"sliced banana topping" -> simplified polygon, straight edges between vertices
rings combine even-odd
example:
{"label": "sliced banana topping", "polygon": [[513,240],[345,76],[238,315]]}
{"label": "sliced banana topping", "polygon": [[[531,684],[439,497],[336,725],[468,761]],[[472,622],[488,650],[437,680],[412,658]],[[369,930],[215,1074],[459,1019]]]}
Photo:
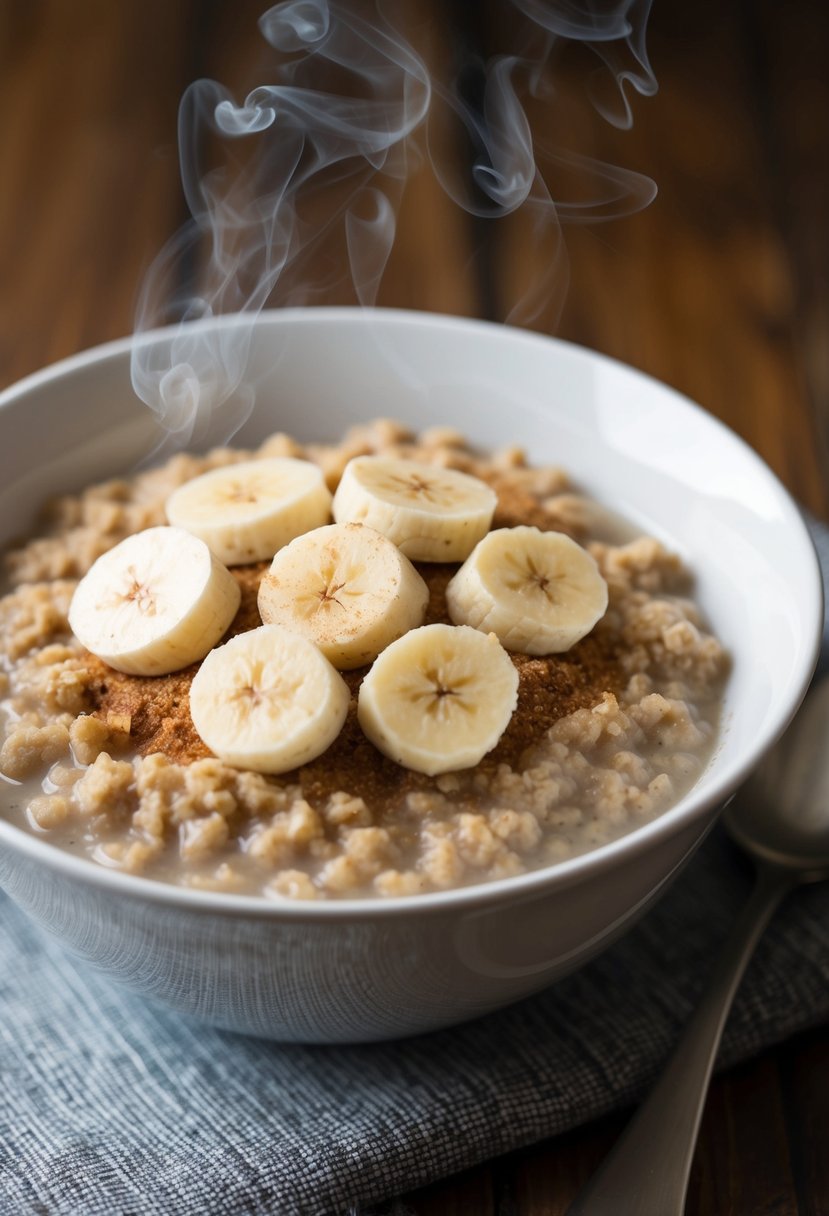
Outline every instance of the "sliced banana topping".
{"label": "sliced banana topping", "polygon": [[454,622],[495,634],[507,649],[535,655],[564,652],[586,635],[606,612],[608,601],[607,586],[592,556],[565,534],[521,526],[493,531],[481,541],[448,585],[446,596],[449,615]]}
{"label": "sliced banana topping", "polygon": [[431,775],[472,767],[496,745],[507,726],[517,703],[518,674],[511,660],[494,635],[487,636],[471,628],[437,624],[414,629],[389,646],[377,659],[360,687],[357,716],[364,733],[379,750],[402,766]]}
{"label": "sliced banana topping", "polygon": [[282,625],[313,641],[336,667],[345,671],[371,662],[387,645],[423,621],[429,594],[427,586],[410,562],[391,541],[370,527],[355,523],[326,525],[293,540],[276,554],[270,569],[260,584],[258,603],[263,622]]}
{"label": "sliced banana topping", "polygon": [[77,586],[69,609],[69,623],[76,637],[89,650],[117,670],[136,675],[151,676],[177,671],[200,659],[221,639],[238,610],[241,592],[235,579],[201,540],[180,528],[156,527],[132,535],[98,558]]}
{"label": "sliced banana topping", "polygon": [[204,540],[216,556],[228,566],[272,559],[275,552],[295,537],[330,521],[331,500],[321,469],[312,462],[285,457],[242,462],[212,470],[182,485],[169,498],[166,505],[167,518],[171,524],[183,528]]}
{"label": "sliced banana topping", "polygon": [[362,456],[351,460],[345,468],[334,498],[333,511],[336,523],[361,522],[377,530],[394,542],[406,556],[413,560],[436,562],[463,561],[489,529],[497,501],[494,491],[482,481],[459,471],[432,466],[409,460],[378,456]]}
{"label": "sliced banana topping", "polygon": [[190,712],[197,733],[218,758],[233,766],[269,774],[284,773],[316,758],[337,738],[346,717],[351,694],[343,679],[313,643],[277,625],[265,625],[235,637],[208,655],[191,683]]}

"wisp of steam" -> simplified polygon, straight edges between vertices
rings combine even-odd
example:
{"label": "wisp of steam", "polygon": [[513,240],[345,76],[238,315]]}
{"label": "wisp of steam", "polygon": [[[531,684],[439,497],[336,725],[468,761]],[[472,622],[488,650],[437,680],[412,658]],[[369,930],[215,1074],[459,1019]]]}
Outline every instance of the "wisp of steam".
{"label": "wisp of steam", "polygon": [[[652,95],[657,87],[644,45],[651,0],[511,0],[526,27],[525,48],[498,55],[479,67],[483,81],[479,104],[472,105],[461,87],[462,64],[452,80],[436,79],[376,1],[370,21],[358,0],[284,0],[261,15],[258,29],[273,53],[273,82],[257,86],[240,102],[214,80],[198,80],[189,86],[180,103],[178,130],[181,179],[191,219],[162,249],[146,276],[139,298],[131,368],[134,391],[155,413],[172,447],[229,439],[250,414],[256,391],[245,375],[255,319],[264,306],[318,303],[343,279],[350,280],[357,303],[373,306],[394,239],[397,208],[409,173],[425,149],[440,183],[457,204],[475,215],[496,220],[523,210],[542,248],[552,249],[547,265],[506,320],[517,323],[536,315],[544,299],[560,289],[566,276],[560,223],[616,218],[645,207],[656,194],[652,180],[626,169],[601,163],[534,136],[522,97],[545,98],[550,91],[548,65],[557,47],[576,42],[591,50],[600,63],[586,85],[594,104],[610,123],[627,128],[632,121],[629,91]],[[445,107],[465,129],[473,156],[468,167],[436,154],[427,133],[436,113]],[[582,203],[555,199],[538,165],[589,169],[596,186]],[[174,324],[172,342],[161,345],[139,340],[148,329]],[[237,314],[232,325],[217,327],[193,323],[222,314]],[[190,283],[184,268],[196,266],[197,289]],[[325,256],[332,245],[344,253]]]}

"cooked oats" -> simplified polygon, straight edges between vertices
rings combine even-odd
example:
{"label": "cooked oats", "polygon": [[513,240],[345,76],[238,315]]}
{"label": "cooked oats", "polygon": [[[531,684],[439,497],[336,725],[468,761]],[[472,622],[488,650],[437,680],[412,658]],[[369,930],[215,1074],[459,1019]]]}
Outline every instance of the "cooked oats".
{"label": "cooked oats", "polygon": [[[690,596],[690,578],[677,557],[652,538],[624,536],[611,516],[571,485],[561,469],[530,467],[514,445],[483,458],[452,428],[431,428],[418,438],[397,423],[381,420],[349,432],[339,444],[303,446],[286,434],[273,435],[257,452],[218,449],[203,457],[179,455],[160,468],[96,486],[51,504],[39,536],[5,555],[10,590],[0,601],[0,768],[11,792],[9,817],[57,844],[117,869],[199,889],[261,894],[273,900],[407,896],[505,877],[549,865],[613,839],[665,811],[698,779],[713,748],[728,660]],[[281,778],[236,770],[213,757],[193,729],[187,696],[195,667],[161,678],[124,677],[84,651],[68,630],[67,611],[76,582],[99,555],[136,530],[165,523],[164,502],[175,487],[206,470],[257,455],[299,457],[319,463],[332,490],[349,458],[374,453],[411,458],[471,473],[490,483],[499,497],[493,528],[526,524],[565,532],[592,552],[609,586],[609,611],[589,635],[564,655],[512,657],[519,674],[519,705],[500,743],[476,768],[431,778],[401,768],[378,753],[362,734],[356,719],[356,692],[365,671],[345,672],[353,703],[341,735],[321,758]],[[259,625],[255,596],[265,564],[235,569],[243,600],[230,634]],[[426,623],[446,620],[445,588],[456,566],[420,564],[430,592]]]}

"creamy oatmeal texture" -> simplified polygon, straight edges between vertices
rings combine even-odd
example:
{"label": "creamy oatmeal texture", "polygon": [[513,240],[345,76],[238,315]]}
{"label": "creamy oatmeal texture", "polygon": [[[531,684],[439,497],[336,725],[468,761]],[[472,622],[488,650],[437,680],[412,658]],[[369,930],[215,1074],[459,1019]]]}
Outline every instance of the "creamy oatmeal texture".
{"label": "creamy oatmeal texture", "polygon": [[[53,503],[39,537],[6,555],[6,575],[12,589],[0,602],[0,770],[7,782],[0,795],[8,816],[46,838],[113,868],[204,889],[299,899],[410,895],[515,875],[571,856],[623,834],[668,809],[699,776],[712,749],[728,658],[689,597],[689,578],[678,559],[650,537],[622,540],[599,508],[574,490],[559,469],[528,467],[517,448],[477,457],[455,432],[438,428],[416,437],[393,423],[382,421],[352,431],[336,446],[302,445],[276,434],[255,453],[221,449],[202,458],[179,454],[161,468],[97,486]],[[512,655],[519,677],[518,707],[498,745],[476,768],[432,778],[401,768],[375,751],[356,723],[356,693],[366,668],[343,672],[353,695],[343,731],[322,757],[281,778],[233,769],[212,757],[190,722],[187,693],[197,666],[162,677],[123,676],[86,652],[68,630],[67,611],[75,585],[97,557],[137,530],[165,523],[164,502],[175,488],[208,469],[260,456],[305,458],[319,464],[332,492],[349,458],[372,452],[464,470],[486,481],[499,495],[493,529],[525,524],[566,533],[593,554],[609,587],[609,610],[589,634],[563,655]],[[242,602],[228,635],[258,627],[257,590],[268,563],[235,567]],[[447,621],[445,592],[458,564],[415,563],[430,589],[426,623]]]}

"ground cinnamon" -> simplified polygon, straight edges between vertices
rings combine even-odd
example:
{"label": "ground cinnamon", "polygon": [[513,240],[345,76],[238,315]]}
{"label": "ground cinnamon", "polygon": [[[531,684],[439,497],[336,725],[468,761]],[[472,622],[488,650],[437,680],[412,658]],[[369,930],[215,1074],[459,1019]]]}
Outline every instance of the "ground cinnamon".
{"label": "ground cinnamon", "polygon": [[[617,692],[624,685],[614,639],[605,631],[594,632],[564,654],[537,658],[518,654],[511,656],[519,674],[518,706],[496,749],[486,759],[487,766],[503,762],[514,766],[525,749],[541,738],[554,722],[577,709],[598,703],[605,691]],[[195,731],[189,712],[189,687],[198,665],[161,677],[138,677],[121,674],[89,655],[90,690],[95,714],[107,721],[113,715],[129,717],[131,746],[144,755],[159,751],[180,764],[211,755]],[[322,756],[285,779],[301,781],[306,797],[315,802],[343,788],[377,808],[385,803],[399,805],[402,793],[433,787],[430,779],[402,768],[380,754],[364,736],[356,718],[356,693],[367,668],[342,673],[354,694],[347,719],[339,738]],[[258,584],[268,564],[234,568],[242,593],[241,605],[227,637],[261,625],[256,600]],[[448,622],[445,601],[446,586],[457,568],[453,565],[422,564],[417,567],[431,590],[425,623]]]}

